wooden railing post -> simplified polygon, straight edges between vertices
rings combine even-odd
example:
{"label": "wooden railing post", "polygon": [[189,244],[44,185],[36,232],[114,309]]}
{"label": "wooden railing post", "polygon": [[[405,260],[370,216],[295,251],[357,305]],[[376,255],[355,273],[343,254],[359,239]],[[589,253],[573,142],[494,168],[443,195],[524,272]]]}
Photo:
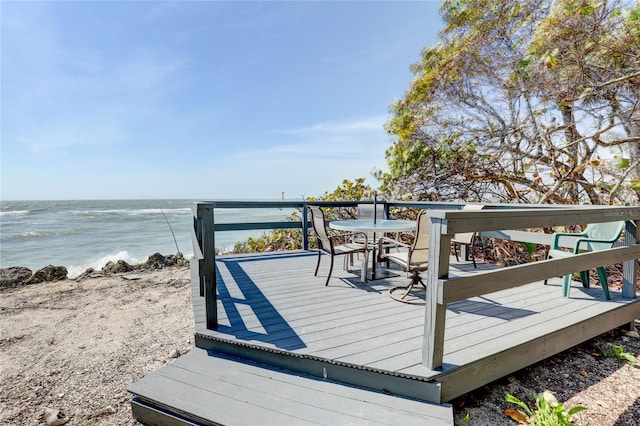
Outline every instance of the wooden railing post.
{"label": "wooden railing post", "polygon": [[303,250],[308,250],[309,245],[308,238],[308,214],[307,203],[303,201],[302,206],[302,234]]}
{"label": "wooden railing post", "polygon": [[204,280],[206,321],[207,329],[216,329],[218,325],[217,310],[217,295],[215,265],[215,238],[214,211],[213,207],[204,207],[202,214],[202,249],[204,264],[204,269],[201,273]]}
{"label": "wooden railing post", "polygon": [[[192,242],[194,249],[194,254],[202,251],[202,247],[203,243],[202,238],[202,230],[203,216],[202,218],[203,211],[198,204],[195,207],[195,215],[193,219],[193,224],[194,228],[192,232]],[[200,269],[202,264],[202,260],[197,257],[193,260],[198,263],[199,294],[200,297],[204,297],[205,293],[204,286],[204,279],[200,272]]]}
{"label": "wooden railing post", "polygon": [[[623,298],[631,299],[636,297],[638,270],[638,259],[631,259],[623,262],[622,289],[622,294]],[[629,246],[640,244],[640,231],[638,227],[639,220],[627,220],[626,222],[624,238],[624,245]]]}
{"label": "wooden railing post", "polygon": [[442,366],[443,358],[446,305],[438,303],[438,280],[448,278],[451,236],[446,234],[446,219],[436,218],[431,218],[429,250],[429,268],[427,272],[426,288],[425,322],[423,342],[422,364],[431,369],[436,369]]}

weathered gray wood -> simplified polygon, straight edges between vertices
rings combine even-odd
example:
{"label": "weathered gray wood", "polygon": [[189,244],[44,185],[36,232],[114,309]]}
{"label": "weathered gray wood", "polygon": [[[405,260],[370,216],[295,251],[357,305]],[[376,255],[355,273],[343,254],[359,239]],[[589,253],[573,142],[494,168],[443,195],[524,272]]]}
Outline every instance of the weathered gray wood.
{"label": "weathered gray wood", "polygon": [[[443,374],[487,358],[499,365],[503,364],[502,355],[510,346],[533,342],[544,346],[545,334],[589,320],[593,315],[604,315],[614,322],[627,317],[620,317],[616,310],[634,305],[636,317],[640,317],[640,305],[637,300],[622,299],[620,293],[613,291],[611,301],[604,301],[601,288],[584,289],[576,281],[570,300],[560,296],[561,279],[553,277],[546,286],[539,282],[463,300],[447,306],[444,339],[442,368],[434,370],[423,365],[422,341],[424,337],[425,308],[398,303],[388,297],[385,289],[409,279],[405,274],[364,284],[354,275],[336,268],[336,278],[325,288],[323,278],[312,277],[315,264],[314,255],[293,255],[282,253],[277,255],[238,256],[235,263],[232,258],[217,260],[223,281],[217,284],[219,288],[237,286],[231,295],[235,304],[243,305],[239,318],[229,318],[236,323],[235,329],[206,330],[199,318],[205,317],[203,298],[195,297],[196,345],[212,350],[223,350],[263,362],[349,383],[423,399],[435,397],[440,401],[440,393],[429,389],[431,379],[446,385],[466,387],[468,392],[478,386],[475,381],[466,381],[461,375],[456,378],[469,384],[449,384]],[[477,269],[452,263],[448,270],[460,277],[478,274],[489,267],[480,263]],[[303,346],[297,349],[285,350],[287,339],[299,339]],[[239,331],[243,325],[254,333],[245,337]],[[219,306],[227,303],[221,296]],[[220,310],[221,321],[227,316]],[[523,316],[523,310],[532,312]]]}
{"label": "weathered gray wood", "polygon": [[[636,297],[638,272],[639,268],[638,263],[638,258],[634,259],[628,259],[623,262],[622,293],[625,298],[632,298]],[[629,219],[626,223],[624,235],[624,244],[628,246],[638,246],[640,243],[640,220],[631,221]]]}
{"label": "weathered gray wood", "polygon": [[451,406],[430,404],[341,385],[330,381],[293,374],[285,370],[270,368],[225,357],[210,356],[203,350],[195,349],[191,353],[132,385],[129,391],[165,405],[169,399],[176,411],[192,413],[199,418],[218,423],[235,425],[252,424],[259,420],[261,424],[343,424],[426,424],[451,425],[453,420]]}
{"label": "weathered gray wood", "polygon": [[208,350],[245,358],[272,366],[296,371],[318,377],[326,378],[346,384],[368,389],[416,399],[428,402],[441,402],[440,395],[440,384],[435,382],[427,381],[419,377],[407,379],[406,375],[396,375],[383,371],[311,355],[300,355],[290,352],[271,349],[264,351],[258,346],[250,347],[237,345],[230,341],[209,338],[205,338],[201,335],[196,335],[196,346]]}
{"label": "weathered gray wood", "polygon": [[446,306],[440,303],[438,299],[439,288],[437,284],[439,280],[448,277],[449,270],[450,246],[451,235],[445,233],[446,224],[443,220],[436,218],[431,218],[429,261],[429,267],[426,280],[427,294],[425,309],[425,320],[422,356],[424,365],[430,369],[439,368],[442,364],[445,326]]}
{"label": "weathered gray wood", "polygon": [[[554,329],[564,324],[572,324],[572,321],[580,321],[602,311],[593,308],[597,301],[589,300],[572,300],[575,306],[567,306],[556,293],[550,299],[548,294],[542,297],[531,291],[532,284],[529,289],[529,294],[534,296],[526,300],[526,305],[531,314],[519,317],[512,316],[508,313],[517,312],[518,301],[509,303],[507,298],[497,298],[498,306],[491,311],[482,311],[475,313],[461,313],[455,326],[451,325],[449,319],[451,312],[446,313],[448,318],[444,347],[444,365],[463,365],[505,349],[499,344],[508,347],[519,339],[535,339],[544,327],[550,326]],[[427,372],[421,364],[421,354],[419,348],[414,350],[408,349],[409,343],[405,343],[403,347],[396,350],[396,354],[369,365],[373,367],[415,375],[438,376],[439,372]],[[563,316],[567,312],[576,312],[572,319]],[[605,311],[610,310],[603,303],[599,302]]]}
{"label": "weathered gray wood", "polygon": [[148,401],[144,399],[136,397],[131,400],[132,415],[134,419],[143,424],[148,425],[177,426],[198,426],[210,424],[214,423],[202,421],[198,423],[182,417],[177,416],[176,414],[171,412],[171,406],[164,410],[154,406],[152,401]]}
{"label": "weathered gray wood", "polygon": [[454,279],[439,280],[437,285],[439,289],[438,294],[438,301],[445,304],[525,284],[592,268],[598,266],[604,266],[619,262],[623,260],[640,258],[640,245],[619,247],[600,251],[584,253],[565,258],[556,258],[483,273],[472,276]]}
{"label": "weathered gray wood", "polygon": [[[197,278],[195,278],[199,283],[199,296],[204,297],[205,293],[205,289],[204,278],[200,276],[200,270],[204,270],[204,257],[202,251],[202,219],[203,211],[197,208],[195,202],[192,206],[193,218],[193,227],[191,232],[192,240],[192,247],[194,254],[194,259],[189,263],[197,268],[198,272]],[[192,283],[194,279],[192,276]]]}
{"label": "weathered gray wood", "polygon": [[442,375],[439,379],[443,385],[443,400],[450,400],[467,392],[469,387],[476,388],[546,358],[563,351],[622,324],[632,321],[640,314],[638,304],[626,304],[619,309],[591,317],[573,325],[564,327],[535,339],[513,346],[508,349],[476,361],[462,365],[458,368],[449,370]]}
{"label": "weathered gray wood", "polygon": [[[547,234],[540,232],[535,232],[512,230],[501,230],[499,231],[484,231],[477,234],[479,236],[487,238],[492,238],[529,243],[531,243],[548,246],[552,244],[553,234]],[[571,248],[575,246],[575,243],[578,239],[578,237],[566,236],[562,236],[558,242],[561,247]]]}
{"label": "weathered gray wood", "polygon": [[238,223],[216,224],[215,227],[215,231],[225,231],[248,230],[260,230],[283,229],[300,229],[303,227],[301,222],[297,221],[279,221],[275,222],[250,222]]}
{"label": "weathered gray wood", "polygon": [[[489,319],[483,320],[482,328],[474,333],[469,333],[465,335],[459,335],[447,340],[445,353],[449,362],[460,362],[467,356],[466,352],[473,348],[474,357],[481,357],[498,352],[516,344],[534,339],[551,331],[583,321],[593,316],[609,311],[603,302],[594,301],[583,303],[574,303],[565,310],[558,303],[541,305],[536,308],[541,311],[522,321],[497,321]],[[508,340],[504,338],[510,336]]]}
{"label": "weathered gray wood", "polygon": [[[340,294],[338,299],[333,298],[333,294],[341,289],[320,289],[319,298],[306,293],[305,300],[297,300],[296,303],[301,303],[303,308],[287,310],[290,301],[282,299],[283,303],[278,305],[278,311],[289,317],[301,318],[290,321],[290,327],[305,327],[298,335],[304,339],[310,333],[314,333],[323,329],[333,329],[337,331],[334,337],[344,336],[351,332],[350,328],[358,329],[366,328],[366,322],[373,324],[376,320],[386,323],[387,317],[391,320],[390,325],[391,330],[395,325],[400,331],[403,327],[407,327],[411,324],[394,316],[398,309],[402,309],[408,312],[413,307],[391,303],[391,308],[385,308],[380,302],[376,302],[368,309],[360,311],[350,312],[354,309],[362,309],[363,305],[370,303],[365,299],[359,300],[358,293],[363,293],[358,290],[344,287],[345,297]],[[311,338],[305,341],[309,346],[302,351],[310,351],[315,341],[324,341],[324,339],[317,339]],[[377,328],[372,325],[366,332],[365,337],[375,339],[375,335],[371,332]],[[557,297],[557,291],[550,286],[545,287],[540,284],[538,288],[554,292],[553,297]],[[341,348],[330,340],[326,340],[333,347]],[[515,299],[525,297],[513,292]],[[329,309],[331,303],[335,304],[338,309]],[[348,352],[349,348],[345,347],[339,350]],[[333,315],[338,315],[342,320],[336,320]],[[380,301],[390,303],[385,297]],[[353,339],[356,349],[358,339]],[[276,298],[268,298],[275,302],[281,295]],[[298,289],[289,289],[295,294]],[[314,304],[317,304],[318,312],[314,308]],[[347,341],[352,340],[350,337],[343,340]],[[600,290],[596,289],[599,298]],[[450,325],[455,326],[455,320]],[[329,298],[331,302],[324,300]],[[266,269],[271,271],[272,267]],[[356,314],[358,319],[354,320]],[[452,305],[454,310],[456,305]],[[250,322],[246,325],[250,327]],[[330,332],[325,334],[330,336]],[[352,334],[357,335],[357,331]]]}
{"label": "weathered gray wood", "polygon": [[204,294],[206,306],[206,320],[207,328],[214,329],[218,327],[217,302],[217,295],[215,266],[215,233],[213,232],[214,226],[214,213],[212,208],[204,208],[202,211],[202,238],[204,262],[204,270],[200,272],[204,285]]}
{"label": "weathered gray wood", "polygon": [[514,241],[533,243],[543,245],[550,245],[552,242],[551,234],[546,234],[539,232],[533,232],[513,230],[501,230],[497,231],[488,231],[478,232],[477,236],[488,238],[493,238]]}
{"label": "weathered gray wood", "polygon": [[510,229],[537,228],[581,224],[618,221],[621,217],[627,220],[640,220],[640,209],[636,207],[608,206],[606,207],[586,207],[558,209],[521,209],[516,212],[507,210],[457,211],[447,210],[434,210],[429,213],[433,218],[442,219],[446,225],[446,233],[450,235],[457,233],[468,232],[491,231]]}

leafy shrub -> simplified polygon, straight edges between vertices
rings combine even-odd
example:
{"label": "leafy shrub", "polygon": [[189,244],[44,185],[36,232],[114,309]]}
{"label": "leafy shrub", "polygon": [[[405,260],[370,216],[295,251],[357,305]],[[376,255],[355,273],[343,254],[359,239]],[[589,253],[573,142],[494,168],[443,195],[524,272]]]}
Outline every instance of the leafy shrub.
{"label": "leafy shrub", "polygon": [[533,393],[533,397],[535,401],[535,409],[531,409],[526,403],[514,396],[509,394],[505,394],[505,399],[509,402],[515,404],[524,410],[524,413],[518,410],[506,409],[504,414],[519,422],[524,422],[534,426],[570,426],[575,424],[570,421],[571,416],[586,409],[586,407],[580,406],[576,406],[567,411],[561,402],[559,403],[551,391],[546,391],[542,394]]}

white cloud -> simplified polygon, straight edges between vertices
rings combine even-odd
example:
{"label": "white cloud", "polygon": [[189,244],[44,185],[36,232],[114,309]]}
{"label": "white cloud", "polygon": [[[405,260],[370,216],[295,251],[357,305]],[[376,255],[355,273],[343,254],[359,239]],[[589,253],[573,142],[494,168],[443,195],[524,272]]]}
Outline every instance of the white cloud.
{"label": "white cloud", "polygon": [[324,134],[349,134],[365,132],[377,132],[383,130],[383,126],[388,118],[387,116],[376,116],[372,117],[341,122],[337,121],[319,123],[305,127],[280,131],[283,133],[297,135],[303,135],[314,136]]}
{"label": "white cloud", "polygon": [[272,198],[283,192],[289,197],[306,196],[316,196],[341,184],[343,179],[353,180],[359,177],[365,177],[372,186],[377,185],[370,175],[374,168],[385,168],[384,153],[390,142],[382,126],[386,119],[384,115],[354,120],[316,123],[303,128],[281,130],[275,133],[282,136],[279,143],[269,142],[262,148],[241,149],[224,157],[215,157],[211,159],[205,176],[200,177],[201,181],[221,183],[233,182],[233,185],[211,185],[217,191],[231,191],[213,195],[233,198],[234,193],[252,197]]}
{"label": "white cloud", "polygon": [[240,149],[225,158],[225,162],[254,162],[258,164],[268,161],[279,163],[283,161],[303,163],[314,162],[323,162],[327,164],[335,162],[368,163],[368,168],[380,167],[384,157],[384,152],[390,142],[383,128],[386,116],[376,116],[367,118],[346,121],[324,122],[311,125],[307,127],[276,131],[275,135],[283,135],[275,141],[271,141],[262,148]]}

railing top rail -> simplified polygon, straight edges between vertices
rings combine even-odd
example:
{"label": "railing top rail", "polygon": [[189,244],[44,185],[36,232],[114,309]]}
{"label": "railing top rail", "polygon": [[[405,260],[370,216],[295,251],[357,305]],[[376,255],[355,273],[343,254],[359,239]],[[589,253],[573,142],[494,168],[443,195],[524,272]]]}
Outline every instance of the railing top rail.
{"label": "railing top rail", "polygon": [[[484,209],[480,211],[460,211],[464,203],[397,201],[384,201],[388,207],[413,208],[428,209],[431,218],[442,219],[446,224],[442,231],[450,235],[462,232],[474,232],[547,227],[617,221],[622,220],[640,220],[640,207],[610,206],[535,205],[515,204],[484,204]],[[313,201],[291,200],[216,200],[212,201],[201,201],[192,203],[192,209],[195,217],[200,209],[245,208],[303,208],[311,204],[327,207],[353,207],[363,203],[372,203],[372,201]]]}
{"label": "railing top rail", "polygon": [[[373,204],[373,200],[335,201],[331,201],[287,200],[240,200],[207,200],[197,201],[192,203],[192,208],[202,207],[205,208],[266,208],[270,207],[274,208],[285,207],[302,207],[310,204],[330,207],[351,206],[355,206],[359,204]],[[636,207],[612,206],[594,206],[555,204],[531,204],[509,203],[482,203],[485,210],[501,210],[505,209],[528,210],[557,210],[576,209],[580,210],[599,209],[618,209],[622,208],[635,209],[640,209]],[[382,200],[378,203],[384,203],[392,207],[420,208],[444,210],[448,209],[453,210],[458,210],[463,206],[470,203],[460,202],[444,202],[410,201]]]}
{"label": "railing top rail", "polygon": [[640,220],[640,207],[609,207],[595,207],[579,208],[572,207],[560,210],[556,209],[518,209],[515,215],[516,210],[493,210],[471,211],[443,210],[433,210],[429,212],[430,217],[443,220],[446,224],[442,232],[450,235],[461,232],[492,231],[507,229],[516,229],[550,227],[568,225],[609,222],[627,220]]}

